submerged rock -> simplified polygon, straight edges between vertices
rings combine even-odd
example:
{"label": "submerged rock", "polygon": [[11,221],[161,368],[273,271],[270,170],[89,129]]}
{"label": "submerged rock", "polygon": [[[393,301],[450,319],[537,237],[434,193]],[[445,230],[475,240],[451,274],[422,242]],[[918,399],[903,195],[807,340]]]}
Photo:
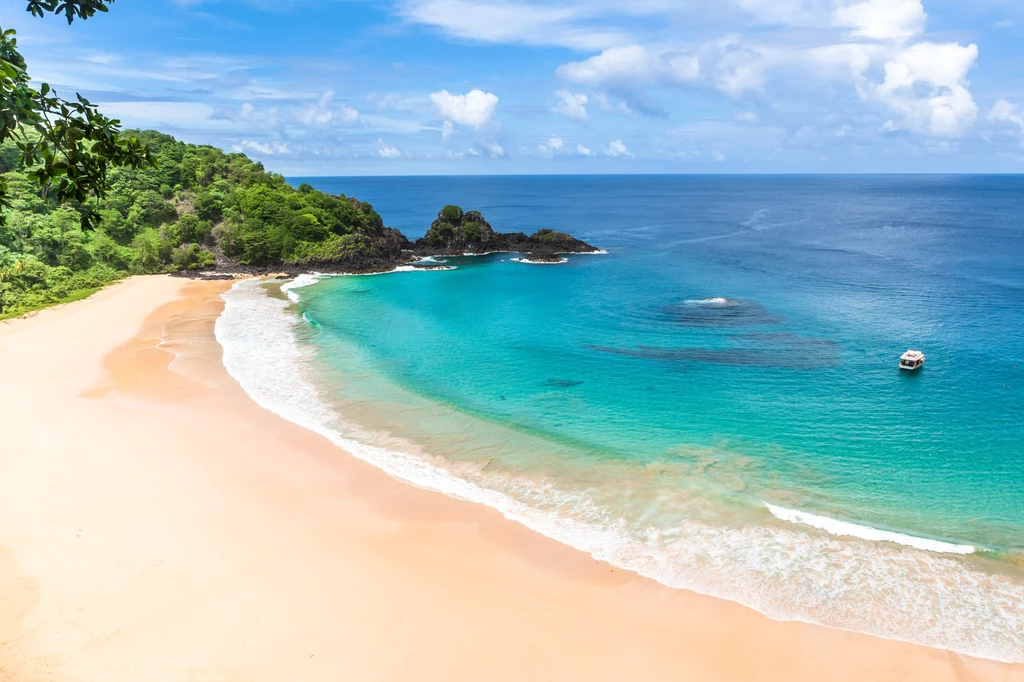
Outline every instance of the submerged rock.
{"label": "submerged rock", "polygon": [[567,380],[550,378],[545,383],[546,386],[562,388],[568,388],[582,385],[583,381],[571,380]]}

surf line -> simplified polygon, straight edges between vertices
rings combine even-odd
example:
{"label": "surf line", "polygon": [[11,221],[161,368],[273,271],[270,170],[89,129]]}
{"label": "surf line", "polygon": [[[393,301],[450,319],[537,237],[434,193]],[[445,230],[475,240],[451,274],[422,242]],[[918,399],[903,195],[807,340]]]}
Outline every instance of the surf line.
{"label": "surf line", "polygon": [[792,523],[810,526],[837,536],[849,536],[872,541],[884,541],[932,552],[964,555],[973,554],[976,550],[975,546],[957,544],[917,537],[837,520],[800,511],[783,508],[764,502],[764,506],[777,518]]}

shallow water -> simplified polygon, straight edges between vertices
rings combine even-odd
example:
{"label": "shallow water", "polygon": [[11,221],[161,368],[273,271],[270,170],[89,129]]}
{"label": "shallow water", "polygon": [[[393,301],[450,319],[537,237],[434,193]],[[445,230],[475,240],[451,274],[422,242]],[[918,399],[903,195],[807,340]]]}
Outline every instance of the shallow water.
{"label": "shallow water", "polygon": [[[541,532],[666,583],[740,601],[775,617],[805,620],[1007,660],[1024,660],[1024,334],[1024,178],[857,177],[845,178],[507,178],[310,179],[316,187],[372,201],[388,223],[418,237],[444,202],[480,209],[499,231],[562,228],[610,252],[547,267],[518,262],[510,255],[447,259],[453,270],[296,280],[283,296],[281,287],[236,286],[218,328],[228,368],[258,400],[410,482],[488,504]],[[909,346],[924,350],[929,360],[917,374],[899,373],[896,360]]]}

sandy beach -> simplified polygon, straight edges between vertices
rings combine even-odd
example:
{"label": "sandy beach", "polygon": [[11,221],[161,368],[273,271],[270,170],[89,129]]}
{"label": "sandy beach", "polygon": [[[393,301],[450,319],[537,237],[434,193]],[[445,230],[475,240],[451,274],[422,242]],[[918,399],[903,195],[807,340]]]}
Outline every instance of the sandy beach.
{"label": "sandy beach", "polygon": [[155,276],[130,279],[82,301],[0,325],[0,620],[0,680],[77,682],[401,680],[929,680],[1024,680],[1024,668],[802,623],[778,623],[736,604],[666,587],[600,562],[510,522],[491,509],[405,485],[253,403],[223,368],[213,330],[229,282],[198,282]]}

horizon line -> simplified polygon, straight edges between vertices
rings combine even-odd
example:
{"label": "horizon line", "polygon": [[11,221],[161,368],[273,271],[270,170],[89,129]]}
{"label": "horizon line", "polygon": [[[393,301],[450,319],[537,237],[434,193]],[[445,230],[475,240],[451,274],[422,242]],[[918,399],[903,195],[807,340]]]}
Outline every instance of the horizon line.
{"label": "horizon line", "polygon": [[883,172],[859,171],[843,172],[741,173],[556,173],[475,173],[469,174],[447,173],[399,174],[324,174],[310,175],[286,173],[271,171],[287,178],[304,179],[327,178],[401,178],[446,177],[468,178],[475,177],[1024,177],[1024,172]]}

